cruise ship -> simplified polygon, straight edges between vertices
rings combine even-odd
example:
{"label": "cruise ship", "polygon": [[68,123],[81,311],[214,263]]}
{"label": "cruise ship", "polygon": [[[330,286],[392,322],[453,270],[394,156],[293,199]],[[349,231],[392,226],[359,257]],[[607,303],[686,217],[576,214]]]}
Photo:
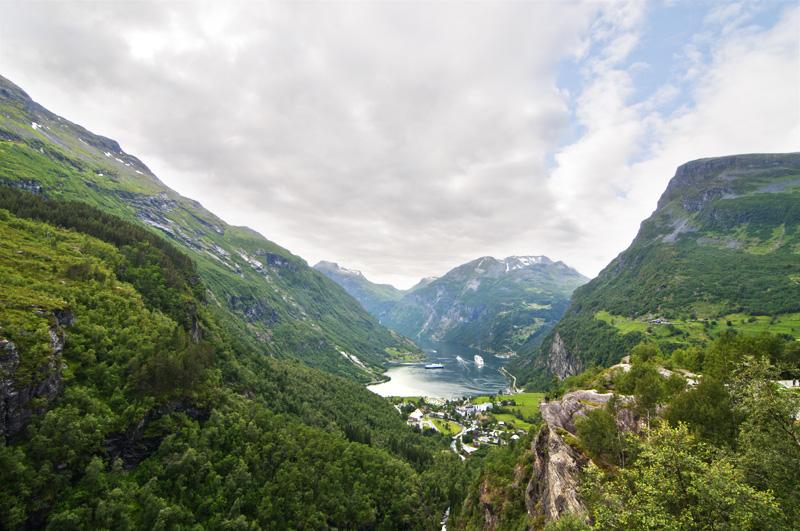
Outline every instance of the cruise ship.
{"label": "cruise ship", "polygon": [[444,368],[444,365],[440,363],[430,363],[432,364],[427,364],[423,367],[426,369],[440,369]]}

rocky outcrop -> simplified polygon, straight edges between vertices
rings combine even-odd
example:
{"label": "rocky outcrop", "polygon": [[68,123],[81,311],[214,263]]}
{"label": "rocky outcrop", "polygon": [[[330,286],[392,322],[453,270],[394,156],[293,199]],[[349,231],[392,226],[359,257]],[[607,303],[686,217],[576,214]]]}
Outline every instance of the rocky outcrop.
{"label": "rocky outcrop", "polygon": [[193,420],[204,422],[210,417],[210,409],[198,407],[180,400],[176,400],[162,405],[151,410],[138,422],[128,427],[125,431],[111,434],[106,437],[103,445],[107,456],[111,462],[119,459],[126,470],[133,469],[136,465],[149,456],[159,447],[165,435],[161,434],[147,434],[147,428],[155,421],[166,415],[177,413],[183,413]]}
{"label": "rocky outcrop", "polygon": [[[552,521],[567,513],[582,513],[585,508],[577,493],[580,472],[587,463],[589,459],[565,440],[575,435],[575,420],[590,410],[605,406],[614,395],[610,393],[602,394],[592,390],[582,390],[568,393],[560,400],[540,404],[540,409],[544,423],[531,447],[534,457],[533,471],[525,493],[526,504],[529,514],[534,518]],[[618,396],[620,406],[617,411],[616,418],[618,427],[624,431],[639,431],[639,420],[628,406],[632,401],[631,397]]]}
{"label": "rocky outcrop", "polygon": [[564,442],[561,436],[548,426],[544,424],[535,440],[532,448],[535,458],[532,477],[526,488],[525,497],[529,514],[535,517],[543,517],[548,521],[555,520],[565,513],[580,513],[585,509],[577,495],[577,489],[580,470],[586,465],[586,459],[574,449]]}
{"label": "rocky outcrop", "polygon": [[552,374],[556,375],[559,379],[563,379],[568,376],[580,373],[583,369],[583,365],[580,360],[571,353],[568,349],[560,334],[556,332],[551,343],[546,360],[548,370]]}
{"label": "rocky outcrop", "polygon": [[281,255],[263,250],[257,250],[255,254],[260,257],[264,258],[269,267],[279,269],[285,269],[291,271],[297,271],[297,266],[292,261]]}
{"label": "rocky outcrop", "polygon": [[[494,531],[503,529],[500,519],[509,502],[508,493],[502,488],[498,488],[492,485],[492,481],[487,477],[482,480],[478,489],[477,508],[481,523],[481,529],[488,531]],[[511,491],[518,492],[526,484],[528,476],[526,471],[527,467],[518,463],[515,467],[513,475],[513,480],[511,484]]]}
{"label": "rocky outcrop", "polygon": [[734,178],[756,172],[762,175],[771,170],[780,174],[800,170],[800,153],[788,154],[747,154],[695,160],[684,164],[679,167],[658,203],[658,209],[662,208],[673,199],[680,198],[685,209],[690,212],[696,212],[707,202],[731,193],[727,183]]}
{"label": "rocky outcrop", "polygon": [[498,516],[496,513],[497,509],[494,502],[490,489],[488,481],[484,480],[480,485],[478,502],[482,516],[483,524],[483,529],[490,531],[496,529],[498,522]]}
{"label": "rocky outcrop", "polygon": [[228,307],[241,314],[247,322],[253,322],[259,321],[264,323],[271,327],[275,325],[279,322],[279,317],[276,311],[272,308],[264,301],[249,295],[244,295],[240,296],[230,296],[228,299]]}
{"label": "rocky outcrop", "polygon": [[22,431],[32,416],[44,412],[48,403],[60,393],[62,385],[61,375],[64,367],[61,355],[64,347],[65,336],[62,327],[72,324],[73,316],[69,310],[55,310],[52,315],[53,323],[49,330],[50,340],[50,352],[45,363],[36,369],[36,381],[21,386],[17,380],[17,370],[20,364],[20,350],[14,342],[0,338],[0,437],[12,437]]}

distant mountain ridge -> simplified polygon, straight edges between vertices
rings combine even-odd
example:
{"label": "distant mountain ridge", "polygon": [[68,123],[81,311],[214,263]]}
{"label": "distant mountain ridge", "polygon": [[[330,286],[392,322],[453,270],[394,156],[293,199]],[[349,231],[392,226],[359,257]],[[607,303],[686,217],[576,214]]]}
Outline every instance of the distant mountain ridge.
{"label": "distant mountain ridge", "polygon": [[342,267],[333,262],[321,261],[313,267],[341,286],[365,308],[370,314],[379,319],[393,304],[401,299],[404,292],[390,285],[373,283],[366,279],[360,271]]}
{"label": "distant mountain ridge", "polygon": [[82,201],[147,227],[170,240],[197,262],[199,272],[210,292],[211,305],[254,346],[268,355],[297,359],[315,367],[363,381],[379,378],[386,360],[397,353],[416,350],[410,342],[382,327],[341,288],[308,266],[305,261],[248,228],[231,226],[192,200],[181,196],[164,185],[141,160],[124,152],[116,141],[95,134],[51,112],[32,100],[22,89],[0,75],[0,184],[30,191],[50,198]]}
{"label": "distant mountain ridge", "polygon": [[667,350],[688,345],[701,345],[729,328],[750,335],[766,330],[800,337],[800,153],[781,154],[750,154],[695,160],[679,167],[663,194],[654,213],[642,223],[637,238],[594,279],[574,292],[569,310],[541,346],[525,350],[512,368],[523,379],[543,386],[552,375],[563,379],[594,364],[606,366],[615,363],[634,345],[643,340],[654,340]]}
{"label": "distant mountain ridge", "polygon": [[564,312],[571,292],[588,279],[562,262],[556,262],[545,256],[515,256],[499,259],[486,256],[455,268],[440,278],[426,278],[409,290],[400,291],[371,283],[360,273],[342,268],[333,268],[327,263],[315,266],[340,284],[386,326],[410,338],[421,341],[443,341],[466,345],[498,353],[512,354],[525,345],[534,343],[541,338]]}

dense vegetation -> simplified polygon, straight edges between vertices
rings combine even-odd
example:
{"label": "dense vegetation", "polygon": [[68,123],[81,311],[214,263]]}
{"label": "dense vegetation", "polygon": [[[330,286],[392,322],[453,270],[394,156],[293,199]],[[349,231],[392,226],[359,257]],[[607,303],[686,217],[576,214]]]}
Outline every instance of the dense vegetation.
{"label": "dense vegetation", "polygon": [[[87,206],[48,201],[11,191],[2,196],[3,205],[35,219],[24,219],[0,209],[0,335],[18,346],[21,366],[10,376],[17,388],[33,384],[53,369],[62,371],[61,392],[51,400],[35,399],[38,412],[25,430],[0,444],[0,518],[5,529],[46,526],[52,529],[206,527],[266,528],[321,527],[430,528],[459,497],[460,464],[437,434],[415,434],[387,402],[353,382],[262,355],[220,323],[202,297],[205,292],[191,261],[167,243],[142,237],[140,228]],[[53,366],[50,339],[54,311],[71,313],[63,352]],[[186,315],[161,293],[171,293],[193,310],[191,322],[181,322]],[[44,218],[70,230],[42,222]]]}
{"label": "dense vegetation", "polygon": [[[633,345],[645,338],[658,341],[666,351],[688,345],[702,346],[730,328],[758,334],[763,328],[749,326],[751,322],[787,322],[783,332],[800,338],[800,158],[797,154],[747,155],[695,161],[680,167],[653,215],[643,222],[635,241],[590,282],[576,290],[566,315],[539,348],[527,350],[511,371],[534,387],[544,387],[559,369],[553,366],[551,349],[559,337],[565,348],[561,354],[579,367],[613,364]],[[667,323],[650,324],[656,318]]]}
{"label": "dense vegetation", "polygon": [[[86,203],[152,232],[149,236],[131,233],[129,237],[149,242],[151,248],[160,249],[153,241],[155,235],[165,238],[195,263],[217,319],[236,331],[241,340],[276,357],[296,359],[329,372],[366,382],[380,378],[386,360],[395,356],[402,357],[417,350],[411,343],[382,327],[336,284],[309,267],[303,260],[251,230],[227,225],[196,202],[180,196],[161,183],[141,161],[123,151],[115,141],[94,134],[48,111],[31,100],[22,90],[0,76],[0,184],[29,191],[48,198]],[[77,215],[69,223],[80,221]]]}
{"label": "dense vegetation", "polygon": [[[784,389],[775,380],[800,378],[800,342],[773,335],[747,336],[730,331],[703,348],[694,347],[663,353],[655,342],[642,343],[629,350],[630,370],[594,368],[560,382],[547,398],[552,400],[571,390],[593,388],[620,394],[602,407],[596,407],[575,418],[575,434],[562,433],[565,443],[590,460],[580,475],[578,493],[586,508],[585,513],[568,514],[553,522],[531,518],[525,504],[525,490],[531,477],[530,438],[523,448],[512,446],[492,449],[473,473],[469,493],[454,524],[457,528],[478,529],[493,523],[497,529],[541,528],[554,529],[793,529],[800,513],[800,421],[800,389]],[[622,429],[617,419],[624,417],[638,419],[637,430]],[[694,386],[682,374],[698,380]],[[686,369],[703,372],[699,377]]]}
{"label": "dense vegetation", "polygon": [[512,442],[509,446],[480,450],[467,465],[468,489],[469,494],[465,499],[460,513],[454,515],[448,529],[465,529],[474,530],[486,528],[486,515],[490,513],[495,529],[524,531],[531,523],[525,503],[525,487],[531,472],[532,455],[530,451],[531,442],[536,430],[532,430],[528,436]]}
{"label": "dense vegetation", "polygon": [[633,370],[613,378],[612,389],[635,396],[635,408],[644,413],[664,412],[662,419],[653,415],[641,437],[619,433],[616,423],[602,421],[609,413],[596,409],[578,427],[579,441],[595,462],[587,469],[581,491],[586,501],[593,529],[672,528],[790,529],[800,516],[797,486],[800,482],[800,425],[795,418],[800,414],[800,393],[783,388],[773,381],[782,374],[797,377],[800,369],[800,345],[795,341],[786,342],[774,336],[748,337],[729,333],[701,351],[704,374],[698,386],[684,387],[677,377],[665,379],[654,370],[655,365],[673,365],[683,357],[679,354],[665,358],[658,353],[647,359],[633,357]]}

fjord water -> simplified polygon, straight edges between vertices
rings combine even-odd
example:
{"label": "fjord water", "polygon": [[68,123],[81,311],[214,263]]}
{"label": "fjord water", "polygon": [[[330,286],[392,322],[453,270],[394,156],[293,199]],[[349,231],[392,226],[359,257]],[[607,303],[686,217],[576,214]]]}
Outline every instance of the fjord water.
{"label": "fjord water", "polygon": [[[417,364],[407,364],[391,366],[385,374],[391,381],[369,386],[368,389],[382,396],[424,396],[450,399],[485,394],[493,394],[505,390],[509,385],[509,381],[498,371],[508,360],[497,358],[492,354],[462,346],[443,343],[424,344],[426,360]],[[477,367],[473,360],[476,354],[481,355],[486,363],[481,367]],[[441,363],[445,367],[441,369],[425,369],[424,364]]]}

